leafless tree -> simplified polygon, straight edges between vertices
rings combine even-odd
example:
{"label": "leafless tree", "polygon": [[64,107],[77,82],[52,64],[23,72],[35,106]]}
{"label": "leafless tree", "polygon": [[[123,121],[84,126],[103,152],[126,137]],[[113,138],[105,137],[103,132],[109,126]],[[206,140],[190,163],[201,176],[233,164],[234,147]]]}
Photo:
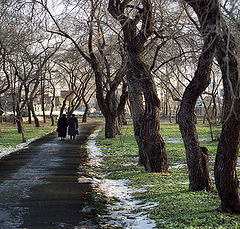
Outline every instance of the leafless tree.
{"label": "leafless tree", "polygon": [[160,121],[160,102],[157,93],[156,87],[150,69],[141,57],[145,48],[146,43],[153,34],[152,25],[153,21],[152,16],[152,1],[131,1],[109,0],[109,4],[108,9],[111,14],[120,24],[124,39],[124,47],[127,53],[128,60],[126,73],[128,82],[130,106],[133,119],[135,137],[138,145],[140,162],[143,164],[146,170],[154,172],[166,172],[168,168],[167,158],[165,149],[165,145],[163,140],[159,133]]}
{"label": "leafless tree", "polygon": [[[116,100],[116,92],[121,83],[124,79],[125,71],[125,65],[124,56],[118,49],[116,53],[115,48],[110,51],[111,45],[114,43],[108,44],[104,34],[104,29],[108,28],[107,18],[105,16],[101,16],[101,12],[104,8],[104,2],[100,1],[92,1],[92,0],[77,4],[73,8],[79,10],[73,19],[69,14],[63,15],[64,20],[58,20],[56,15],[54,15],[48,7],[47,1],[33,1],[44,8],[45,11],[54,24],[54,28],[50,28],[47,25],[47,31],[60,35],[69,39],[81,55],[91,66],[95,76],[96,92],[96,97],[100,108],[105,118],[105,136],[109,138],[115,137],[117,133],[117,118],[123,110],[126,102],[127,96],[126,88],[123,88],[121,97],[118,104],[111,102]],[[72,21],[72,30],[69,30],[69,23],[66,27],[66,18]],[[87,36],[78,28],[84,29],[88,33],[87,40],[82,39]],[[115,60],[116,58],[118,64],[112,65],[111,61]],[[78,18],[76,17],[85,14],[85,18]],[[111,59],[112,51],[114,51],[115,57]],[[117,41],[114,46],[116,47]]]}
{"label": "leafless tree", "polygon": [[[219,141],[216,158],[214,170],[216,186],[221,200],[220,209],[225,212],[240,214],[240,206],[238,180],[236,170],[240,140],[240,116],[239,118],[240,110],[240,88],[239,79],[240,75],[239,70],[239,44],[234,35],[238,32],[239,34],[239,24],[235,24],[234,30],[231,30],[232,25],[230,25],[221,17],[221,29],[219,33],[220,38],[217,47],[216,58],[221,68],[224,88],[223,115],[223,119],[222,130]],[[229,6],[225,5],[226,8],[231,9],[231,1]],[[239,10],[239,3],[233,1],[237,5]],[[236,14],[232,14],[233,17]]]}
{"label": "leafless tree", "polygon": [[217,31],[220,17],[219,10],[219,6],[216,0],[210,1],[185,1],[191,6],[192,6],[198,18],[201,27],[200,31],[202,35],[204,44],[203,45],[202,52],[199,58],[198,67],[195,73],[194,77],[185,90],[183,96],[179,113],[179,124],[185,147],[187,160],[190,184],[190,188],[197,190],[208,189],[209,185],[209,174],[204,172],[202,165],[203,164],[202,157],[203,152],[200,147],[196,130],[194,116],[194,109],[196,102],[198,98],[208,86],[210,82],[210,74],[214,56],[215,52],[214,53],[217,40]]}

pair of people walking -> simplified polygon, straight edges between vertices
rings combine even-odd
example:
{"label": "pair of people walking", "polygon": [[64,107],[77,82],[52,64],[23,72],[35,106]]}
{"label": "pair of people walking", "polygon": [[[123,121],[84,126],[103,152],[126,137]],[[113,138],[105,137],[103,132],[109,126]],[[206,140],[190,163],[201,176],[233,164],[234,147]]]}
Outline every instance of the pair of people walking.
{"label": "pair of people walking", "polygon": [[75,139],[75,137],[78,133],[78,121],[74,114],[67,120],[66,114],[63,114],[59,119],[57,125],[58,129],[57,127],[58,137],[60,137],[62,141],[63,140],[66,138],[67,132],[67,126],[68,128],[68,135],[70,135],[70,139]]}

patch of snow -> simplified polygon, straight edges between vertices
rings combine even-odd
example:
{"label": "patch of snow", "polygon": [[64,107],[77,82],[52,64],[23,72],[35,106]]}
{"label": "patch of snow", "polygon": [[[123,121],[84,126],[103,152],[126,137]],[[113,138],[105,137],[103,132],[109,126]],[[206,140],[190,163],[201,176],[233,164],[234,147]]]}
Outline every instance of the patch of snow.
{"label": "patch of snow", "polygon": [[78,183],[91,183],[92,181],[92,179],[90,178],[83,177],[79,177],[78,179]]}
{"label": "patch of snow", "polygon": [[[113,205],[108,204],[110,215],[102,216],[104,221],[109,225],[122,226],[125,228],[139,229],[143,229],[148,228],[148,229],[155,228],[155,221],[150,219],[149,218],[146,211],[142,211],[138,213],[133,213],[134,210],[141,209],[148,209],[154,207],[158,205],[157,203],[152,203],[142,204],[142,202],[133,198],[133,194],[137,192],[146,192],[146,189],[133,189],[129,187],[129,180],[112,180],[103,178],[101,179],[95,179],[93,180],[96,186],[100,187],[100,190],[104,192],[108,198],[116,198],[119,200]],[[89,153],[90,165],[96,166],[100,166],[102,161],[101,156],[102,155],[101,150],[97,148],[95,138],[100,130],[96,130],[88,139],[88,144],[87,149]]]}
{"label": "patch of snow", "polygon": [[97,149],[95,138],[99,133],[101,129],[98,129],[92,134],[88,137],[87,149],[89,153],[89,165],[93,167],[99,167],[102,161],[101,156],[102,154],[98,147]]}
{"label": "patch of snow", "polygon": [[28,145],[32,143],[33,142],[34,142],[39,139],[43,137],[41,136],[37,137],[31,139],[28,139],[25,143],[21,143],[19,144],[14,148],[4,150],[0,151],[0,159],[7,156],[11,154],[19,151],[23,149],[24,148],[28,147]]}
{"label": "patch of snow", "polygon": [[240,167],[240,157],[238,157],[237,160],[237,167]]}
{"label": "patch of snow", "polygon": [[178,164],[170,166],[169,165],[169,170],[175,169],[179,169],[184,168],[188,165],[185,164]]}
{"label": "patch of snow", "polygon": [[[181,138],[172,138],[167,136],[163,136],[164,141],[168,143],[183,143],[183,139]],[[200,143],[201,142],[206,141],[211,141],[211,139],[209,138],[199,138]]]}
{"label": "patch of snow", "polygon": [[24,143],[18,144],[16,147],[16,148],[5,150],[1,151],[0,154],[0,159],[11,154],[12,153],[13,153],[17,152],[26,147],[31,143],[41,138],[42,137],[35,137],[37,138],[33,138],[28,140]]}

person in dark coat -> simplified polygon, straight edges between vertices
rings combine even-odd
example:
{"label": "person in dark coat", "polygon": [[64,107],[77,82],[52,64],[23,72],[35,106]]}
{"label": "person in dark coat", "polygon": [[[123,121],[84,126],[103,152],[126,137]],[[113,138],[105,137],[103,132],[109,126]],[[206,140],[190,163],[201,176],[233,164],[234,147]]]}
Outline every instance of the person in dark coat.
{"label": "person in dark coat", "polygon": [[63,114],[59,119],[57,125],[58,129],[57,127],[58,137],[61,137],[61,140],[64,140],[66,137],[67,133],[68,121],[66,117],[66,114]]}
{"label": "person in dark coat", "polygon": [[72,114],[72,116],[68,121],[68,126],[69,124],[68,131],[68,135],[70,135],[70,139],[75,139],[75,137],[78,132],[78,121],[74,114]]}

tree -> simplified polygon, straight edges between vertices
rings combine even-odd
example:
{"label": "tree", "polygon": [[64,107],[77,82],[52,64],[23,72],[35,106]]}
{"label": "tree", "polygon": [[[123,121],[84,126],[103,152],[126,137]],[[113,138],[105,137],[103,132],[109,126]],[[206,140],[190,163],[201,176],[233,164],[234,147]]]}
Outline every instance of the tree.
{"label": "tree", "polygon": [[[239,183],[237,176],[236,170],[240,141],[240,116],[239,118],[240,110],[240,88],[239,79],[240,75],[239,70],[239,58],[238,60],[239,47],[231,31],[228,27],[226,23],[222,17],[222,27],[219,33],[220,38],[217,47],[216,57],[221,69],[224,87],[223,118],[222,130],[219,141],[214,169],[215,181],[218,192],[221,199],[221,203],[220,207],[221,211],[240,214],[240,208],[239,191],[238,187]],[[239,24],[236,22],[234,31],[238,28]]]}
{"label": "tree", "polygon": [[[72,114],[83,102],[86,108],[86,113],[88,110],[88,103],[92,95],[95,91],[95,86],[91,68],[82,61],[79,61],[80,57],[78,52],[74,52],[74,49],[69,51],[65,51],[56,61],[57,65],[60,67],[58,70],[64,81],[68,86],[69,93],[70,91],[72,95],[68,97],[69,103],[67,108],[68,112],[68,117],[71,117]],[[86,114],[84,116],[85,120],[87,119]]]}
{"label": "tree", "polygon": [[[6,92],[7,92],[10,87],[10,77],[7,69],[6,52],[5,48],[3,46],[1,40],[0,43],[0,54],[2,57],[2,69],[4,77],[1,80],[0,92],[0,96]],[[2,105],[2,101],[0,101],[0,123],[2,123],[2,116],[3,112]],[[0,129],[0,137],[1,135],[1,127]]]}
{"label": "tree", "polygon": [[140,163],[142,163],[147,171],[156,172],[165,172],[168,170],[168,166],[165,145],[163,140],[159,133],[160,123],[160,102],[157,93],[156,87],[150,69],[142,59],[141,56],[145,47],[144,46],[152,34],[152,5],[151,1],[139,1],[139,4],[135,5],[131,5],[132,1],[109,0],[108,10],[113,17],[121,24],[121,28],[123,32],[124,44],[128,59],[126,72],[129,91],[130,108],[133,119],[135,137],[138,144]]}
{"label": "tree", "polygon": [[[81,6],[73,8],[81,11],[78,15],[82,14],[84,9],[87,14],[83,23],[81,18],[80,20],[83,25],[87,21],[88,23],[86,28],[88,32],[88,40],[84,41],[86,45],[81,46],[79,40],[86,36],[86,34],[79,35],[79,25],[75,25],[75,20],[73,20],[73,29],[72,27],[73,34],[67,31],[67,26],[64,27],[64,21],[62,21],[62,27],[48,7],[47,1],[33,1],[36,3],[40,4],[48,14],[55,26],[55,28],[46,28],[48,32],[54,33],[60,35],[69,39],[81,55],[90,65],[95,75],[96,97],[100,108],[105,118],[105,136],[108,138],[112,138],[116,136],[118,127],[117,118],[123,111],[127,98],[127,92],[126,88],[122,88],[122,93],[118,104],[113,104],[112,101],[116,101],[116,94],[119,86],[120,86],[124,79],[125,73],[125,64],[124,56],[120,50],[115,51],[116,48],[110,49],[113,44],[111,40],[111,44],[108,45],[104,35],[104,28],[107,29],[108,27],[103,25],[107,24],[107,18],[101,15],[104,5],[101,1],[92,1],[83,2]],[[115,66],[110,62],[116,60]],[[116,56],[111,58],[113,51]],[[119,47],[118,42],[113,45]],[[73,12],[71,9],[71,15]]]}
{"label": "tree", "polygon": [[[240,214],[240,205],[238,189],[238,181],[236,171],[236,166],[240,140],[239,108],[240,107],[239,98],[240,93],[239,88],[239,66],[237,55],[238,47],[237,49],[237,44],[223,17],[222,16],[218,1],[211,1],[212,7],[215,11],[213,15],[218,15],[218,20],[215,21],[215,28],[221,28],[215,31],[218,38],[216,41],[216,57],[222,72],[224,90],[223,113],[223,122],[221,135],[219,141],[216,158],[214,169],[215,180],[217,189],[221,200],[220,210],[226,212]],[[200,10],[196,12],[200,19],[207,13],[211,13],[210,9],[206,9],[205,8],[205,13]],[[194,9],[199,7],[200,5],[198,1],[187,1]],[[214,21],[206,21],[206,27],[211,28],[211,24],[213,27]],[[209,6],[209,1],[205,2],[201,1],[205,6]],[[202,4],[201,9],[204,9]],[[220,20],[222,24],[219,24]]]}
{"label": "tree", "polygon": [[215,48],[217,40],[217,33],[218,23],[220,18],[219,11],[219,6],[216,0],[209,1],[191,1],[185,0],[193,8],[198,17],[199,22],[201,26],[201,32],[204,42],[201,55],[200,54],[197,70],[194,77],[185,90],[183,96],[179,113],[179,125],[185,146],[188,169],[189,175],[190,187],[194,190],[201,190],[209,188],[209,176],[208,172],[204,171],[203,167],[203,163],[204,153],[201,149],[200,146],[195,125],[194,114],[194,110],[196,102],[198,98],[208,86],[210,82],[210,74],[213,60],[215,52]]}

